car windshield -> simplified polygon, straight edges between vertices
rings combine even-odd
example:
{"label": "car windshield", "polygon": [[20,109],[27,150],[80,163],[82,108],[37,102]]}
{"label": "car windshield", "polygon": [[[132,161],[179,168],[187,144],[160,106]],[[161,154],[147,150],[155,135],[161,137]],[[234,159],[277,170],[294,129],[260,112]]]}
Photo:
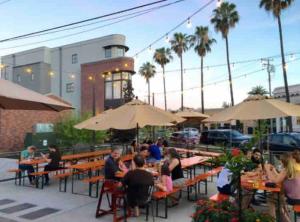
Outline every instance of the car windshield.
{"label": "car windshield", "polygon": [[298,140],[300,140],[300,133],[292,133],[291,135]]}
{"label": "car windshield", "polygon": [[[232,130],[231,132],[231,136],[234,137],[234,138],[243,136],[244,135],[239,132],[235,130]],[[225,137],[230,137],[230,131],[225,131],[223,133],[227,136]]]}

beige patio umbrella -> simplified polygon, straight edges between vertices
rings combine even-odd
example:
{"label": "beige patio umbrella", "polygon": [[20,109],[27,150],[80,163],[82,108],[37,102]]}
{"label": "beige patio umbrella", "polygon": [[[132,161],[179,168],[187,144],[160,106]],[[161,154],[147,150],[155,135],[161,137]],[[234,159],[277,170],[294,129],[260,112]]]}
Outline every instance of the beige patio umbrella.
{"label": "beige patio umbrella", "polygon": [[[109,111],[104,114],[101,114],[91,122],[80,129],[98,130],[117,129],[121,130],[137,128],[137,142],[138,140],[138,129],[147,126],[165,126],[172,125],[178,123],[183,122],[185,119],[168,112],[156,107],[152,106],[141,101],[136,99],[117,108]],[[81,123],[74,126],[76,128],[80,128]]]}
{"label": "beige patio umbrella", "polygon": [[32,110],[49,110],[60,111],[68,109],[72,109],[72,106],[67,104],[48,97],[28,89],[23,87],[19,85],[6,80],[0,79],[0,108],[5,109],[9,109]]}
{"label": "beige patio umbrella", "polygon": [[268,96],[261,96],[257,95],[255,96],[250,96],[242,102],[234,106],[228,108],[220,112],[215,114],[208,118],[203,121],[206,122],[224,122],[234,120],[254,120],[269,119],[281,117],[294,116],[300,116],[300,106],[282,101],[277,99],[266,97]]}
{"label": "beige patio umbrella", "polygon": [[99,114],[84,121],[74,126],[77,129],[86,129],[93,126],[93,125],[97,125],[102,118],[103,120],[103,116],[109,112],[113,110],[111,109],[109,109]]}
{"label": "beige patio umbrella", "polygon": [[183,118],[190,118],[202,120],[208,118],[209,116],[210,115],[203,114],[199,112],[193,111],[179,111],[181,112],[177,112],[176,115]]}
{"label": "beige patio umbrella", "polygon": [[132,129],[137,127],[141,128],[147,126],[163,126],[172,125],[184,121],[185,119],[168,112],[156,107],[147,104],[139,100],[134,100],[130,102],[113,110],[111,110],[103,114],[99,114],[97,117],[91,118],[94,119],[90,121],[88,120],[85,122],[90,124],[87,124],[82,127],[83,122],[74,126],[74,127],[80,129],[99,130],[116,129],[123,130],[128,129]]}

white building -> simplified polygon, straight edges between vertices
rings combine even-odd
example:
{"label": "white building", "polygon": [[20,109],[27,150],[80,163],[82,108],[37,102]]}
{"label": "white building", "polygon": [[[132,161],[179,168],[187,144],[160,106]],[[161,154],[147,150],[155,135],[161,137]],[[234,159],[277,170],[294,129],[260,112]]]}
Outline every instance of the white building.
{"label": "white building", "polygon": [[[297,85],[290,85],[289,87],[290,101],[295,104],[300,105],[300,84],[295,84]],[[274,98],[280,99],[281,100],[286,101],[285,87],[278,87],[274,89],[273,94]],[[276,130],[277,132],[284,131],[286,127],[286,123],[285,118],[277,118],[276,121]],[[299,131],[300,133],[300,117],[292,117],[293,132],[294,131]]]}
{"label": "white building", "polygon": [[[115,66],[108,70],[105,61],[109,64],[117,58],[123,58],[129,60],[130,66],[130,70],[126,69],[129,73],[134,73],[133,68],[133,59],[125,57],[125,52],[129,49],[125,44],[126,39],[124,35],[116,34],[111,35],[75,43],[53,48],[41,47],[8,55],[2,57],[1,62],[4,66],[1,71],[1,77],[19,84],[27,88],[34,90],[43,94],[51,93],[60,97],[64,100],[69,102],[80,112],[83,103],[82,90],[88,90],[82,87],[82,78],[84,78],[82,71],[82,66],[93,63],[101,62],[102,66],[105,66],[105,70],[114,72]],[[101,86],[101,93],[105,95],[103,84],[99,82],[99,89]],[[101,110],[105,107],[99,107]],[[117,70],[120,72],[123,70]]]}

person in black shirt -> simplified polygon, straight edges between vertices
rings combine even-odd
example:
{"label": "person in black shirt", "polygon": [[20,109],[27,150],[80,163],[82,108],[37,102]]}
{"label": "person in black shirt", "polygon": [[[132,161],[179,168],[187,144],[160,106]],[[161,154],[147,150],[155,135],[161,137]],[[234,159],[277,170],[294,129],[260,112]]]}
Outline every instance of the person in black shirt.
{"label": "person in black shirt", "polygon": [[120,179],[116,177],[116,173],[123,171],[126,171],[126,167],[122,161],[120,161],[121,151],[119,148],[113,148],[110,156],[106,159],[104,169],[105,179],[112,180],[118,180]]}
{"label": "person in black shirt", "polygon": [[[41,153],[42,157],[49,163],[45,166],[44,171],[54,171],[60,169],[60,167],[61,155],[59,150],[57,146],[55,145],[51,145],[47,148],[49,149],[49,154],[44,155],[46,154]],[[47,173],[45,176],[45,185],[49,185],[49,176]]]}
{"label": "person in black shirt", "polygon": [[140,155],[136,155],[133,159],[136,167],[136,169],[132,170],[127,173],[123,179],[122,183],[126,188],[126,193],[128,204],[131,207],[135,209],[135,215],[139,217],[139,206],[144,206],[149,196],[149,190],[154,184],[154,179],[152,174],[144,169],[145,162],[144,158]]}

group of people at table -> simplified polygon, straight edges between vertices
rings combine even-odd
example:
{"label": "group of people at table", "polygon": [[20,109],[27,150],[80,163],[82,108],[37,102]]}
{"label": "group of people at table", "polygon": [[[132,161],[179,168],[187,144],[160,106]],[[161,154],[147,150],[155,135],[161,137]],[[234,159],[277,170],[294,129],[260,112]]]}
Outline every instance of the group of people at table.
{"label": "group of people at table", "polygon": [[[169,192],[173,191],[173,187],[180,187],[184,185],[185,180],[181,164],[180,157],[175,148],[170,148],[166,149],[159,141],[155,143],[151,141],[146,141],[148,142],[137,146],[135,142],[132,143],[132,151],[134,155],[133,159],[129,165],[127,165],[120,160],[122,151],[118,148],[113,148],[110,156],[105,161],[104,171],[105,179],[116,181],[116,186],[125,187],[128,205],[134,209],[135,216],[139,216],[139,206],[143,205],[149,196],[149,187],[153,187],[160,191]],[[172,204],[176,204],[178,200],[175,196],[171,196]]]}
{"label": "group of people at table", "polygon": [[[242,209],[249,208],[251,203],[257,203],[255,200],[255,194],[259,188],[263,185],[270,188],[280,188],[279,199],[276,203],[276,194],[271,192],[267,196],[267,202],[270,216],[276,217],[276,208],[279,201],[280,205],[280,221],[285,222],[290,222],[288,203],[290,205],[296,205],[300,204],[300,152],[297,150],[285,153],[280,156],[280,164],[276,167],[263,160],[262,155],[259,149],[255,149],[252,151],[243,151],[245,156],[250,159],[253,164],[243,172],[241,178],[243,199],[242,202]],[[233,195],[237,188],[233,182],[232,176],[232,172],[227,168],[226,163],[218,178],[217,183],[218,191],[222,194]],[[252,190],[249,185],[252,184]]]}

